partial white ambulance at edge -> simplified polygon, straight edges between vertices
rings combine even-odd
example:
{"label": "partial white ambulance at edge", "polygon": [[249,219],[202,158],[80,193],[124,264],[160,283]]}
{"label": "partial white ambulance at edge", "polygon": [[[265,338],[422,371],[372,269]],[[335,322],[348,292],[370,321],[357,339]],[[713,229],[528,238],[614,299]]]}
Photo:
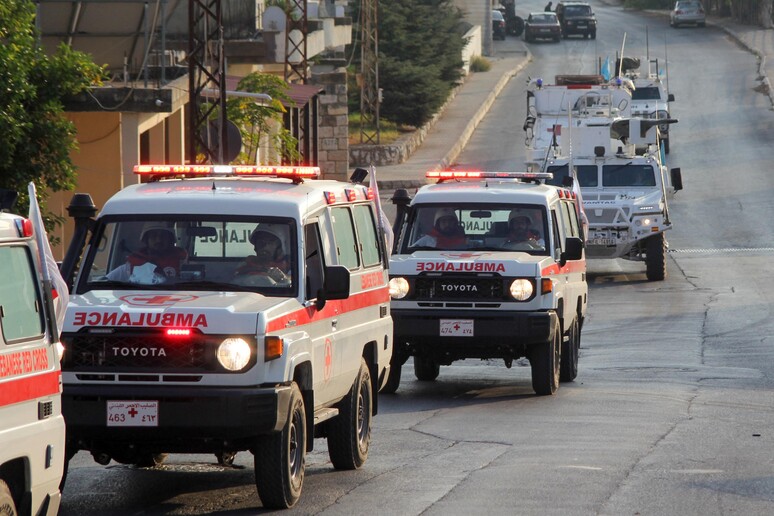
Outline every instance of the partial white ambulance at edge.
{"label": "partial white ambulance at edge", "polygon": [[24,515],[54,515],[58,513],[61,498],[60,485],[63,473],[65,452],[65,423],[62,415],[61,398],[62,382],[60,368],[61,353],[52,296],[42,280],[39,247],[35,237],[46,238],[45,234],[37,236],[31,219],[0,211],[0,513],[5,516]]}

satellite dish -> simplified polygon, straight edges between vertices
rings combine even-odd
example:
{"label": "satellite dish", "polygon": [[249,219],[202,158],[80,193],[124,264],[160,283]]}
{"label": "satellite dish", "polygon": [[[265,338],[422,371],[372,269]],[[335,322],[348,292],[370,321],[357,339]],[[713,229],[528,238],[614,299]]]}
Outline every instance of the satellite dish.
{"label": "satellite dish", "polygon": [[[223,154],[223,164],[229,163],[237,157],[242,147],[242,139],[241,134],[237,126],[231,120],[226,120],[227,146]],[[209,148],[212,152],[211,160],[215,161],[219,161],[220,135],[218,124],[215,122],[210,122],[207,127],[206,134],[203,129],[202,140],[209,143]]]}

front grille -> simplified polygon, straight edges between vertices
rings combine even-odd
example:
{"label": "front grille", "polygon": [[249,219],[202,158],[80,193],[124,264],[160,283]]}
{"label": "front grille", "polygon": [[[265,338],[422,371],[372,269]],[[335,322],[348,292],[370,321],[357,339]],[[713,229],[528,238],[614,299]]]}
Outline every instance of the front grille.
{"label": "front grille", "polygon": [[501,300],[504,296],[503,277],[485,277],[450,275],[444,275],[435,277],[419,277],[415,280],[413,300],[465,300],[469,301],[482,300]]}
{"label": "front grille", "polygon": [[606,224],[628,224],[628,219],[630,210],[628,206],[620,208],[605,208],[601,209],[595,208],[585,209],[589,224],[593,225]]}
{"label": "front grille", "polygon": [[92,334],[84,332],[62,336],[66,351],[63,363],[64,370],[80,371],[130,371],[151,370],[155,372],[180,372],[211,371],[216,369],[215,348],[216,344],[211,338],[198,333],[188,338],[170,338],[159,332],[117,333],[108,333]]}

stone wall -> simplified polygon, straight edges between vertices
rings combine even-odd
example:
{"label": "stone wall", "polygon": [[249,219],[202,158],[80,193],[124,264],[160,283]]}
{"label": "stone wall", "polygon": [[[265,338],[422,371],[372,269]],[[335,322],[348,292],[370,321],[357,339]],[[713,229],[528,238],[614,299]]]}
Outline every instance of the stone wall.
{"label": "stone wall", "polygon": [[322,177],[328,179],[347,180],[349,176],[349,137],[347,95],[347,74],[345,69],[339,68],[336,70],[312,75],[311,82],[324,88],[324,92],[319,96],[319,147],[318,158],[322,173]]}

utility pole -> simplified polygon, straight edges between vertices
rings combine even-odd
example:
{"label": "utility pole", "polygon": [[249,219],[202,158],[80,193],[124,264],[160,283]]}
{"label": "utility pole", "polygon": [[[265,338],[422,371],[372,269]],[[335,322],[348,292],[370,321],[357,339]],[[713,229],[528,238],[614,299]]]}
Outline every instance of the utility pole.
{"label": "utility pole", "polygon": [[306,84],[308,80],[307,44],[308,22],[307,0],[288,0],[288,6],[285,39],[285,71],[284,78],[287,83],[298,82]]}
{"label": "utility pole", "polygon": [[[225,63],[221,0],[189,0],[189,39],[188,52],[189,100],[188,161],[193,164],[206,163],[223,164],[225,148],[227,149]],[[205,90],[217,92],[217,99],[212,102],[202,102]],[[216,131],[212,131],[210,121],[211,115],[217,111]]]}
{"label": "utility pole", "polygon": [[361,22],[361,70],[360,143],[380,144],[379,108],[381,98],[379,85],[378,62],[378,0],[361,0],[360,18]]}

